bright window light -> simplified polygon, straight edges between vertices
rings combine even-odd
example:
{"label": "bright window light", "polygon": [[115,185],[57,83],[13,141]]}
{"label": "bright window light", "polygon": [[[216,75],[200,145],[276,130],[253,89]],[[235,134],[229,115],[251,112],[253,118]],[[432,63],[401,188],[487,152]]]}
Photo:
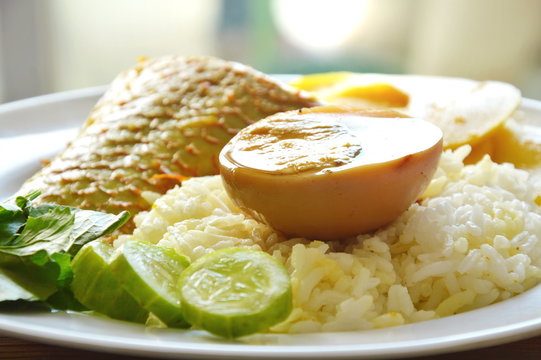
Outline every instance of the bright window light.
{"label": "bright window light", "polygon": [[295,45],[307,51],[320,52],[336,49],[350,38],[363,24],[366,13],[366,0],[274,0],[272,4],[273,15],[279,31],[290,41]]}

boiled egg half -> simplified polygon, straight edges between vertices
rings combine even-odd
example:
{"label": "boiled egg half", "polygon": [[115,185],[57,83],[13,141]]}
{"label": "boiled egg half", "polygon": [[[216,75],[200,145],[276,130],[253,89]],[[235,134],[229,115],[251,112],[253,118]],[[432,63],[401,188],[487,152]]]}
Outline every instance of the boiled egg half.
{"label": "boiled egg half", "polygon": [[419,198],[434,174],[442,151],[442,131],[436,126],[421,119],[408,117],[390,110],[353,109],[335,106],[324,106],[275,114],[242,129],[222,150],[219,157],[221,174],[225,188],[231,198],[245,213],[287,235],[324,240],[345,238],[374,230],[391,222]]}

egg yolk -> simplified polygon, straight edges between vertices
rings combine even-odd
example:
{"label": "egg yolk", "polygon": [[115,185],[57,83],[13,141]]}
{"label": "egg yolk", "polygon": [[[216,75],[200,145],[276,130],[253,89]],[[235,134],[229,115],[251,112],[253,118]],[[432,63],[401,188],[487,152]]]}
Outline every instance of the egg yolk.
{"label": "egg yolk", "polygon": [[424,190],[435,172],[442,148],[442,133],[439,128],[421,119],[407,117],[396,112],[384,110],[351,109],[333,106],[326,106],[276,114],[251,125],[241,131],[224,147],[219,157],[221,174],[226,190],[235,203],[246,213],[287,235],[326,240],[344,238],[371,231],[391,222],[410,206]]}

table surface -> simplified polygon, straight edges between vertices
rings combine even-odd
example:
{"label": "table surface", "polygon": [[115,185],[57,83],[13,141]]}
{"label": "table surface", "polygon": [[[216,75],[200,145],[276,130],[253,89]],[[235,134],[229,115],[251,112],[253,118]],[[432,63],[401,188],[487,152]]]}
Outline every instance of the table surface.
{"label": "table surface", "polygon": [[[90,351],[86,351],[37,343],[19,339],[7,337],[0,335],[0,359],[13,360],[55,360],[62,359],[93,360],[97,359],[102,360],[142,360],[146,358],[99,353]],[[537,360],[541,359],[541,335],[533,338],[497,346],[469,351],[460,352],[428,357],[434,360],[469,360],[488,359],[495,360],[516,358],[518,360]]]}

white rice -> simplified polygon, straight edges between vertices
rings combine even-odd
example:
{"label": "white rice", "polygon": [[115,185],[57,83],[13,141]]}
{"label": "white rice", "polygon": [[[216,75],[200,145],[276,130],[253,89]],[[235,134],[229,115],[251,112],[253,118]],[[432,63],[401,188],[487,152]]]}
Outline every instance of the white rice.
{"label": "white rice", "polygon": [[463,160],[469,152],[469,147],[443,153],[439,167],[421,202],[414,204],[392,224],[374,233],[346,240],[327,242],[303,239],[284,239],[269,227],[243,215],[226,195],[219,176],[190,179],[157,200],[150,211],[136,216],[137,228],[132,236],[120,237],[116,245],[131,238],[144,240],[172,247],[193,260],[217,249],[228,247],[245,247],[267,251],[285,264],[291,274],[294,298],[294,309],[290,317],[270,331],[296,333],[305,332],[357,330],[393,326],[436,318],[474,309],[514,296],[536,285],[541,279],[541,211],[536,202],[541,194],[541,183],[530,174],[507,164],[495,164],[487,157],[475,165],[464,166]]}

